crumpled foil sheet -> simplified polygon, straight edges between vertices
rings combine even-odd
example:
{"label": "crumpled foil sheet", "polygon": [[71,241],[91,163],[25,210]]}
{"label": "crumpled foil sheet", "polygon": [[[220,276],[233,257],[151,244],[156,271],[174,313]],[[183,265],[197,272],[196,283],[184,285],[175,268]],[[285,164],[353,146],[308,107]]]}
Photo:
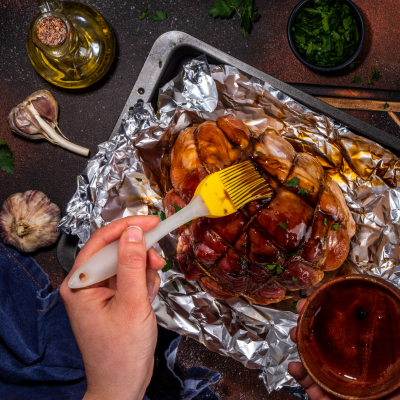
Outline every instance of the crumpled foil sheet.
{"label": "crumpled foil sheet", "polygon": [[[159,90],[159,110],[156,116],[150,104],[137,103],[123,118],[118,133],[99,146],[99,151],[89,162],[77,181],[77,189],[58,228],[62,232],[78,235],[83,246],[94,230],[116,219],[130,215],[156,213],[162,216],[162,196],[172,187],[169,179],[170,151],[179,132],[189,125],[230,113],[244,120],[255,135],[269,129],[283,136],[299,151],[307,151],[316,156],[326,170],[340,186],[357,225],[347,260],[339,270],[328,273],[319,285],[339,274],[364,273],[383,277],[400,288],[400,161],[396,156],[372,141],[356,135],[347,128],[325,116],[317,114],[266,83],[244,75],[231,66],[215,66],[210,68],[203,55],[186,64],[182,73]],[[288,362],[299,360],[295,344],[289,339],[290,330],[297,324],[297,315],[289,310],[294,300],[299,300],[299,292],[292,292],[291,297],[276,305],[263,306],[250,304],[242,298],[226,301],[216,300],[202,290],[196,282],[187,282],[175,261],[172,269],[161,274],[162,281],[159,294],[153,305],[159,323],[163,326],[199,341],[209,349],[242,362],[246,367],[262,369],[260,376],[269,392],[284,387],[297,387],[296,383],[287,371]],[[176,232],[161,240],[157,249],[168,259],[174,261],[177,241]]]}

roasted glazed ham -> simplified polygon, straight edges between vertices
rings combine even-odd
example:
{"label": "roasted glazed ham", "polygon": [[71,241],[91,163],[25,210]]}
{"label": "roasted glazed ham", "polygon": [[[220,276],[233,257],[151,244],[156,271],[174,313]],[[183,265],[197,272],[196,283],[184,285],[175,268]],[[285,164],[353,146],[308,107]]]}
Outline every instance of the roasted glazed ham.
{"label": "roasted glazed ham", "polygon": [[318,283],[324,277],[324,271],[335,270],[341,266],[348,254],[350,239],[355,234],[355,224],[339,187],[324,170],[318,160],[310,154],[296,152],[290,143],[272,131],[254,137],[244,122],[233,116],[222,116],[215,121],[207,121],[196,127],[189,127],[180,133],[172,149],[170,177],[174,188],[164,197],[167,217],[176,212],[176,206],[183,208],[191,199],[200,181],[209,174],[249,158],[264,176],[274,190],[273,198],[250,202],[235,214],[220,218],[200,218],[180,227],[177,254],[178,264],[188,280],[197,280],[208,293],[219,299],[227,299],[241,296],[253,303],[266,304],[280,302],[288,291],[310,288]]}

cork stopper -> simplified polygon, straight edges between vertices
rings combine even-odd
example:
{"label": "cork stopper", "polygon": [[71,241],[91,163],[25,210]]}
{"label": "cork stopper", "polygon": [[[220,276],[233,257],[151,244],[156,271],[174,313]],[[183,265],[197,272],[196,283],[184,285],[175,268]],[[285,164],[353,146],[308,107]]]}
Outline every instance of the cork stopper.
{"label": "cork stopper", "polygon": [[39,21],[36,27],[36,34],[38,38],[44,45],[51,46],[56,46],[62,44],[66,40],[67,34],[67,28],[65,23],[59,18],[51,16],[47,16]]}

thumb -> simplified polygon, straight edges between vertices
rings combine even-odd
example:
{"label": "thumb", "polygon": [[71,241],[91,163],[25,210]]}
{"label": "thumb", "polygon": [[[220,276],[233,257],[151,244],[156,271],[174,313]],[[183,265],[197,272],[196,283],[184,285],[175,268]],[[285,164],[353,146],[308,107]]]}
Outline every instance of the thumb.
{"label": "thumb", "polygon": [[146,282],[146,248],[142,230],[136,226],[130,226],[125,230],[120,239],[118,249],[117,289],[118,296],[130,303],[135,303],[136,306],[143,302],[149,306],[149,297]]}

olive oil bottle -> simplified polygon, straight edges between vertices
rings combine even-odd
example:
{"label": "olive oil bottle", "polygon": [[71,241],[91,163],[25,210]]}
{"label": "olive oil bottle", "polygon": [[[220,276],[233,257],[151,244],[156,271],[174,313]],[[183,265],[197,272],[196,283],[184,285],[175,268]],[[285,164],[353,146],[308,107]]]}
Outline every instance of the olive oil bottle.
{"label": "olive oil bottle", "polygon": [[96,82],[103,77],[110,67],[113,61],[115,53],[115,39],[109,26],[100,13],[86,4],[74,1],[65,1],[59,2],[51,0],[38,0],[40,12],[34,19],[30,26],[27,37],[27,49],[30,60],[38,73],[45,79],[55,85],[66,88],[85,88]]}

